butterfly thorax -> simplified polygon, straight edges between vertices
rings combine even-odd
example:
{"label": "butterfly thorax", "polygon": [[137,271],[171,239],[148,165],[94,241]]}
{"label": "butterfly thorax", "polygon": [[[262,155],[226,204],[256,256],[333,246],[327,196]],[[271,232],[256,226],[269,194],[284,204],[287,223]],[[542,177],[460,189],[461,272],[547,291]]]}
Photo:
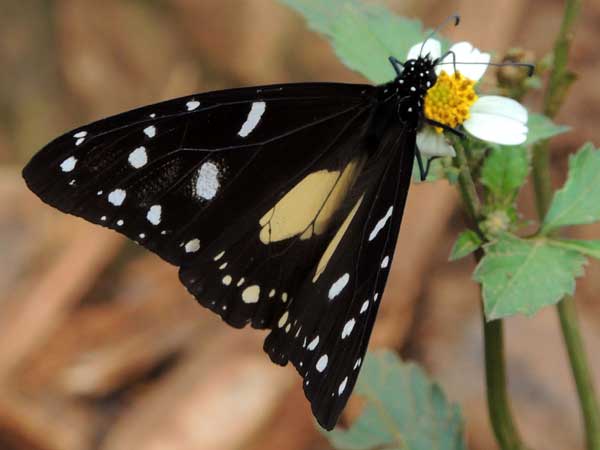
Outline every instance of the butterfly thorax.
{"label": "butterfly thorax", "polygon": [[396,108],[398,112],[399,119],[410,127],[416,129],[420,128],[423,116],[424,102],[427,91],[436,84],[437,76],[434,69],[435,62],[428,56],[407,60],[404,64],[404,69],[401,74],[388,84],[388,89],[393,90],[396,94]]}

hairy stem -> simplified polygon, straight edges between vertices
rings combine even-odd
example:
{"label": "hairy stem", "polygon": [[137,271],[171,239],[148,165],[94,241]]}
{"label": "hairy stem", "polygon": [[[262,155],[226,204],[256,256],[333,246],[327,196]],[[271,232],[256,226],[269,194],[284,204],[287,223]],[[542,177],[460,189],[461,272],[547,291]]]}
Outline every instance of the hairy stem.
{"label": "hairy stem", "polygon": [[[579,398],[580,406],[585,428],[587,450],[600,450],[600,409],[584,347],[576,312],[575,302],[572,297],[566,296],[557,306],[562,332]],[[554,46],[553,57],[553,64],[548,87],[544,101],[544,112],[548,117],[553,118],[561,107],[567,92],[575,77],[567,68],[569,52],[573,34],[573,28],[581,8],[582,0],[566,0],[562,24]],[[536,207],[541,221],[544,217],[552,199],[552,189],[550,173],[549,146],[548,140],[534,146],[532,158],[532,174],[536,199]]]}
{"label": "hairy stem", "polygon": [[[513,419],[507,391],[507,382],[505,366],[502,328],[503,324],[501,319],[488,322],[482,310],[482,322],[484,338],[486,383],[489,418],[496,438],[502,450],[526,450]],[[470,220],[474,225],[478,233],[482,234],[476,225],[480,214],[481,205],[469,167],[465,150],[461,142],[457,140],[454,144],[456,155],[454,162],[455,166],[459,171],[458,183],[463,202]],[[480,249],[474,256],[478,262],[483,255]]]}

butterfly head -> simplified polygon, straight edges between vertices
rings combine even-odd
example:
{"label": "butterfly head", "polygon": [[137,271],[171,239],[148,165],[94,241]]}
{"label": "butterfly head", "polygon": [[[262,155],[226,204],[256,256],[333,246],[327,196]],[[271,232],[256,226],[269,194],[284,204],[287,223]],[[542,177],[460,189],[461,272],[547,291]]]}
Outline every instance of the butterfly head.
{"label": "butterfly head", "polygon": [[419,56],[418,58],[409,60],[405,62],[402,72],[397,76],[397,82],[405,88],[408,88],[409,95],[415,94],[420,96],[424,96],[430,88],[434,86],[437,80],[437,76],[434,69],[436,61],[431,59],[429,55],[423,57]]}

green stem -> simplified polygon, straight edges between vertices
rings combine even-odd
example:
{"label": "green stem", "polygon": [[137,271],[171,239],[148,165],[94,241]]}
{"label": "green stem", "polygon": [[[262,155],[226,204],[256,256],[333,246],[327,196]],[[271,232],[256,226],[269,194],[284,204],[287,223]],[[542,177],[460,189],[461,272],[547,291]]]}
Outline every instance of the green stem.
{"label": "green stem", "polygon": [[[585,428],[587,450],[600,450],[600,408],[594,387],[591,373],[585,352],[573,298],[566,296],[557,306],[557,310],[573,376],[575,381]],[[544,102],[544,112],[548,117],[553,118],[561,107],[569,87],[575,78],[567,67],[570,46],[573,35],[573,27],[581,9],[582,0],[567,0],[565,7],[562,24],[553,50],[553,64],[548,87]],[[532,158],[532,175],[536,197],[536,206],[541,221],[544,217],[552,199],[552,190],[550,174],[549,147],[548,140],[534,146]]]}
{"label": "green stem", "polygon": [[589,369],[582,338],[580,333],[575,304],[573,297],[567,296],[557,305],[560,322],[564,340],[570,360],[572,373],[575,381],[585,424],[587,450],[596,450],[600,449],[600,412],[590,370]]}
{"label": "green stem", "polygon": [[[507,391],[507,380],[504,359],[502,324],[500,319],[488,322],[482,311],[482,322],[484,338],[486,383],[489,418],[496,438],[502,450],[526,450],[513,419]],[[459,170],[458,182],[463,202],[470,220],[474,225],[480,235],[481,233],[477,226],[477,221],[480,216],[481,205],[469,167],[465,150],[461,142],[456,139],[454,146],[456,153],[454,160],[455,167]],[[475,256],[477,261],[481,260],[482,254],[481,249]]]}
{"label": "green stem", "polygon": [[466,153],[463,144],[458,138],[453,141],[453,146],[455,149],[456,155],[453,161],[459,172],[458,177],[458,181],[460,192],[470,220],[476,224],[480,216],[481,205],[469,167]]}
{"label": "green stem", "polygon": [[502,450],[523,450],[527,449],[520,437],[515,424],[513,420],[506,388],[507,382],[504,360],[503,335],[503,324],[501,320],[487,322],[482,312],[485,347],[485,359],[487,394],[488,411],[496,438]]}

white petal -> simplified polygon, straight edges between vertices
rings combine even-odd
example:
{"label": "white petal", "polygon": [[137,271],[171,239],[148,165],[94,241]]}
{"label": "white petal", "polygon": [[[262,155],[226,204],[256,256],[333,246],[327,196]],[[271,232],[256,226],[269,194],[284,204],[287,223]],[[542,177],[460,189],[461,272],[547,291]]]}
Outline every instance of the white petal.
{"label": "white petal", "polygon": [[473,113],[492,114],[501,116],[521,122],[523,124],[527,124],[528,118],[528,114],[527,109],[518,102],[512,99],[506,97],[489,95],[490,96],[480,96],[477,100],[471,107],[470,112]]}
{"label": "white petal", "polygon": [[517,145],[522,143],[526,140],[528,129],[526,125],[527,121],[527,110],[519,103],[514,100],[508,98],[497,96],[485,96],[478,99],[472,107],[470,111],[470,118],[462,124],[468,132],[474,136],[483,140],[504,145]]}
{"label": "white petal", "polygon": [[407,60],[416,59],[420,56],[424,57],[429,54],[429,55],[433,61],[441,56],[441,45],[439,41],[435,39],[428,39],[425,43],[421,42],[413,46],[409,51],[407,56]]}
{"label": "white petal", "polygon": [[[449,54],[443,59],[442,63],[436,67],[436,70],[445,70],[447,73],[452,74],[457,70],[466,77],[474,81],[481,79],[486,71],[491,58],[490,53],[485,53],[472,46],[469,42],[463,41],[453,45],[450,50],[455,55]],[[460,64],[462,63],[469,63],[467,64]]]}
{"label": "white petal", "polygon": [[425,157],[436,156],[455,156],[455,151],[453,147],[447,143],[443,133],[438,133],[431,127],[426,127],[417,134],[416,143],[421,155]]}

